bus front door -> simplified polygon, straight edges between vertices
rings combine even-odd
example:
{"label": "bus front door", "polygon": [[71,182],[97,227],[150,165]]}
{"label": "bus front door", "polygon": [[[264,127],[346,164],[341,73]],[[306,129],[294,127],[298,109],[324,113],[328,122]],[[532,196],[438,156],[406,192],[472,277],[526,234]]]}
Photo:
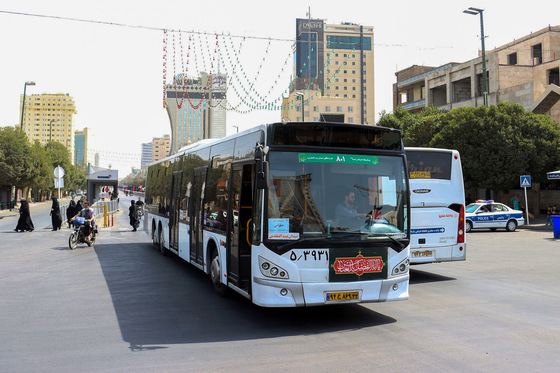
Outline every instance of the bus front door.
{"label": "bus front door", "polygon": [[181,198],[182,171],[177,171],[172,174],[172,181],[171,192],[172,190],[171,200],[169,222],[169,243],[170,249],[175,250],[177,253],[179,249],[178,237],[179,235],[179,209]]}
{"label": "bus front door", "polygon": [[190,210],[191,214],[190,219],[190,258],[192,263],[203,265],[203,232],[204,216],[203,205],[207,171],[207,167],[195,169],[194,174],[192,190],[191,203],[192,205]]}
{"label": "bus front door", "polygon": [[234,165],[233,168],[228,211],[228,229],[229,233],[228,238],[228,276],[229,282],[250,294],[251,274],[251,249],[253,202],[253,187],[254,183],[253,172],[254,164],[244,164],[242,165]]}

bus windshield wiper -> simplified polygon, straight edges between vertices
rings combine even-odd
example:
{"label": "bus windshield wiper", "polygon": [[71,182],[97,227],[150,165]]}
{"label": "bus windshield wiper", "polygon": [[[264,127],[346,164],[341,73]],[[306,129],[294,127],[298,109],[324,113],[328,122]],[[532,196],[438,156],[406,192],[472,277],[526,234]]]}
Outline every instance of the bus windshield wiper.
{"label": "bus windshield wiper", "polygon": [[392,236],[388,234],[385,234],[380,237],[387,238],[388,238],[399,246],[399,247],[400,248],[395,251],[400,252],[406,248],[406,244],[405,246],[403,243],[396,239]]}

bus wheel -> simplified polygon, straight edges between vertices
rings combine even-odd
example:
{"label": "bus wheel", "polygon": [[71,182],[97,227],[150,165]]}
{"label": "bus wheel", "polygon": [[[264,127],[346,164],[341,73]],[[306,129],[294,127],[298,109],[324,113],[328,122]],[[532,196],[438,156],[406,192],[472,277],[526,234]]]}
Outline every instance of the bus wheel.
{"label": "bus wheel", "polygon": [[472,222],[471,222],[467,220],[466,223],[466,231],[467,233],[471,231],[472,229]]}
{"label": "bus wheel", "polygon": [[157,235],[157,231],[154,223],[152,226],[152,242],[154,246],[158,246]]}
{"label": "bus wheel", "polygon": [[212,258],[210,270],[210,275],[213,286],[215,291],[221,296],[225,296],[227,288],[220,280],[221,272],[221,268],[218,254],[215,248],[212,253]]}
{"label": "bus wheel", "polygon": [[516,230],[517,226],[517,222],[514,220],[510,220],[507,222],[506,229],[507,231],[512,232]]}
{"label": "bus wheel", "polygon": [[165,256],[167,255],[167,250],[164,245],[164,242],[163,231],[161,228],[159,231],[159,249],[162,255]]}

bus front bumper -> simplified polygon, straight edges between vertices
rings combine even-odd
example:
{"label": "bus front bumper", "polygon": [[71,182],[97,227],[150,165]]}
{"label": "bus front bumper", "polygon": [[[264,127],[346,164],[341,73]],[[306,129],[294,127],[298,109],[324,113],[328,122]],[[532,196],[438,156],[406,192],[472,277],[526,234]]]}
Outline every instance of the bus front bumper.
{"label": "bus front bumper", "polygon": [[[277,281],[254,277],[252,292],[252,299],[255,304],[265,307],[298,307],[331,304],[395,301],[408,299],[409,273],[405,275],[384,280],[367,282],[300,283]],[[355,293],[359,293],[357,299],[328,301],[327,294],[338,293]]]}

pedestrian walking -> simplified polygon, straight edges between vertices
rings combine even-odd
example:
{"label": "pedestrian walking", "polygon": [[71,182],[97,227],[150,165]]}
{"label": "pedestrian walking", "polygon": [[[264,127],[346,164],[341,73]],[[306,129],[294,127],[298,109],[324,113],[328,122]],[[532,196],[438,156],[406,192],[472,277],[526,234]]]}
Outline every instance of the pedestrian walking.
{"label": "pedestrian walking", "polygon": [[137,231],[138,225],[139,227],[139,222],[138,211],[134,200],[131,200],[131,205],[129,208],[129,212],[130,224],[133,228],[133,231]]}
{"label": "pedestrian walking", "polygon": [[60,206],[57,198],[56,197],[52,197],[52,205],[50,214],[52,223],[52,229],[53,231],[60,230],[61,228],[62,223],[62,219],[60,211]]}
{"label": "pedestrian walking", "polygon": [[16,228],[14,229],[16,232],[21,231],[21,232],[28,231],[30,232],[34,230],[34,226],[31,219],[29,205],[27,200],[21,200],[20,204],[21,203],[19,211],[20,214]]}
{"label": "pedestrian walking", "polygon": [[78,201],[76,205],[76,211],[77,213],[81,211],[83,208],[82,201],[81,199],[79,200]]}

